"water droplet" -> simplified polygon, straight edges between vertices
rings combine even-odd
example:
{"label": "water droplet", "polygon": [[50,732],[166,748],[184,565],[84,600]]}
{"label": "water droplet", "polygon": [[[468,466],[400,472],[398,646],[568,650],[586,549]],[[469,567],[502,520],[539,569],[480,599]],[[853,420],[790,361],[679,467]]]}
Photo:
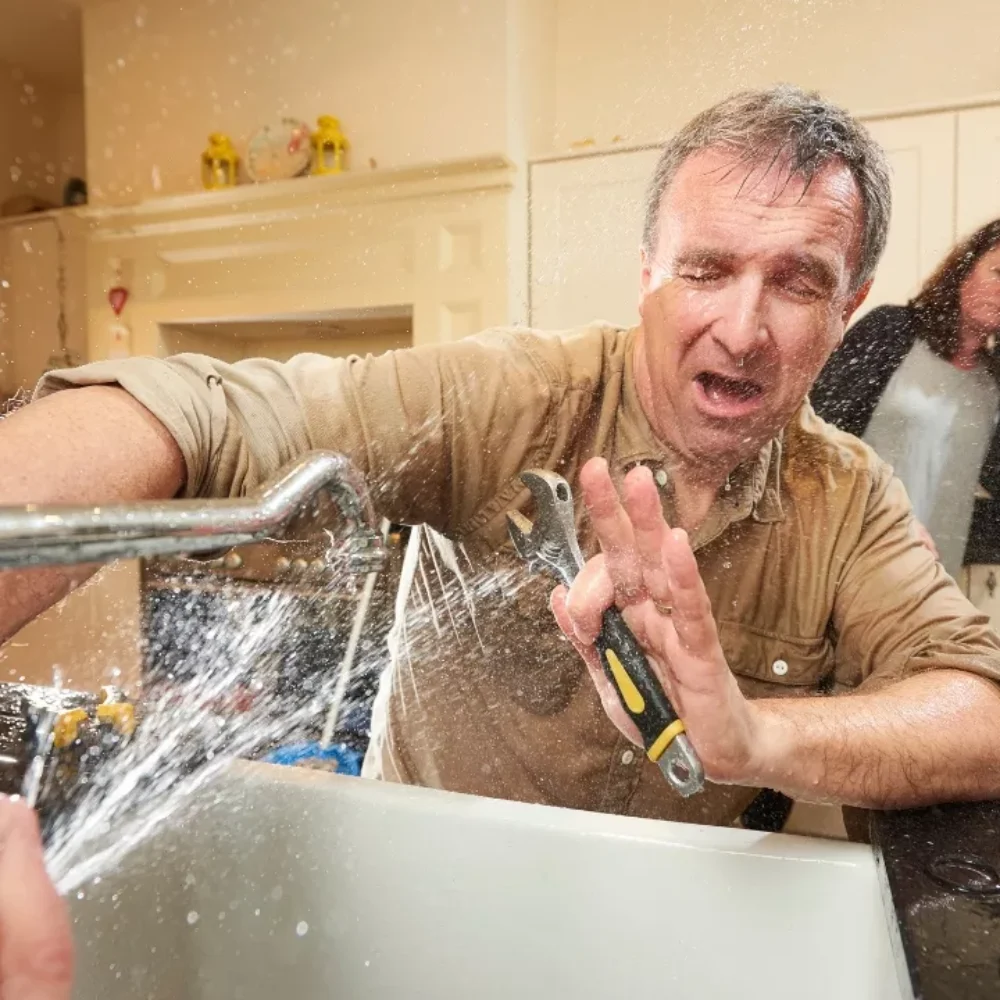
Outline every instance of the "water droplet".
{"label": "water droplet", "polygon": [[80,900],[84,899],[85,895],[84,891],[83,890],[79,890],[76,895],[76,898]]}
{"label": "water droplet", "polygon": [[197,911],[190,911],[187,915],[187,922],[190,926],[196,924],[199,918],[199,915]]}
{"label": "water droplet", "polygon": [[309,926],[307,922],[303,920],[298,922],[296,926],[296,932],[297,936],[301,937],[305,936],[308,932]]}

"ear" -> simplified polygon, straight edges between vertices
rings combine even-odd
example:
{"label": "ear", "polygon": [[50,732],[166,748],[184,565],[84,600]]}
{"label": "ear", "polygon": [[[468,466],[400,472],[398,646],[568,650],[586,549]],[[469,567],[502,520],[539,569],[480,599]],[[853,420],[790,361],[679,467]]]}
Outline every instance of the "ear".
{"label": "ear", "polygon": [[640,276],[640,289],[638,302],[641,313],[642,303],[650,289],[652,274],[652,261],[651,257],[644,246],[640,246],[640,261],[641,265]]}
{"label": "ear", "polygon": [[865,301],[871,289],[874,279],[870,279],[849,299],[842,313],[842,319],[843,325],[838,343],[842,341],[848,327],[851,319],[856,311]]}

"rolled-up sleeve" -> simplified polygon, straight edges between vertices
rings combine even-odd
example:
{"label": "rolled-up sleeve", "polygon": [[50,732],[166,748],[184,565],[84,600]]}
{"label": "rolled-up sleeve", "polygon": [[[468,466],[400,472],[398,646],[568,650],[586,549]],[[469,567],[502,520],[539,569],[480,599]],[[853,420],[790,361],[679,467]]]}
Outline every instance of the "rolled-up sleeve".
{"label": "rolled-up sleeve", "polygon": [[495,333],[444,345],[392,352],[377,356],[342,358],[303,353],[284,363],[255,359],[229,364],[199,355],[181,355],[168,359],[137,358],[97,363],[47,374],[36,388],[36,398],[64,389],[92,385],[118,385],[146,407],[173,436],[185,460],[185,496],[238,496],[255,487],[305,451],[324,448],[347,456],[367,479],[376,510],[393,520],[406,523],[424,522],[449,533],[468,520],[503,479],[518,472],[523,455],[530,453],[553,400],[550,385],[525,351],[512,350],[511,334]]}
{"label": "rolled-up sleeve", "polygon": [[864,519],[859,536],[852,540],[837,586],[834,615],[837,644],[837,680],[846,686],[869,690],[929,669],[960,669],[1000,682],[1000,641],[990,627],[988,617],[978,612],[912,531],[913,514],[903,486],[886,465],[878,465],[873,473]]}

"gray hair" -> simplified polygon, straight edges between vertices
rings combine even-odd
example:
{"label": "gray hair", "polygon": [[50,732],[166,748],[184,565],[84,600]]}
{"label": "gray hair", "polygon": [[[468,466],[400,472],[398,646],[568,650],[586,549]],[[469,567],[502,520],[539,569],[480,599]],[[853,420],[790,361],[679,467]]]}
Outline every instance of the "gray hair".
{"label": "gray hair", "polygon": [[788,84],[767,89],[739,92],[693,118],[665,145],[648,189],[642,245],[650,253],[655,253],[661,200],[683,162],[694,153],[711,147],[732,150],[746,165],[772,164],[782,159],[788,164],[788,177],[801,176],[808,185],[817,172],[829,162],[843,162],[853,176],[860,192],[864,224],[860,260],[851,290],[857,290],[873,276],[886,243],[891,211],[890,171],[883,150],[859,121],[842,109],[823,100],[817,92],[807,92]]}

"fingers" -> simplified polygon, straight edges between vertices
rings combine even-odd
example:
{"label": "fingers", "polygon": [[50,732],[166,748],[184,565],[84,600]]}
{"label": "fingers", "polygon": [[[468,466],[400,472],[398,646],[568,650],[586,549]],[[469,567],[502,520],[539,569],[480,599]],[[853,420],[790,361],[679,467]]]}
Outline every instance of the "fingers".
{"label": "fingers", "polygon": [[611,478],[606,461],[602,458],[595,458],[588,461],[582,469],[580,478],[584,502],[607,563],[608,569],[620,606],[632,603],[642,592],[642,575],[631,521],[622,504]]}
{"label": "fingers", "polygon": [[623,501],[625,510],[632,524],[636,550],[642,573],[644,589],[658,606],[667,607],[671,602],[669,576],[664,558],[664,546],[670,529],[663,516],[661,500],[651,472],[648,468],[641,466],[630,471],[623,484]]}
{"label": "fingers", "polygon": [[606,555],[600,554],[587,562],[573,582],[566,599],[567,615],[573,633],[570,637],[588,646],[593,644],[602,627],[604,612],[615,604],[616,598],[615,588],[607,568]]}
{"label": "fingers", "polygon": [[69,1000],[72,982],[73,948],[68,912],[45,871],[41,842],[34,814],[25,804],[0,797],[0,997],[30,1000]]}
{"label": "fingers", "polygon": [[663,549],[671,595],[672,609],[672,623],[682,647],[694,656],[714,661],[719,641],[711,605],[697,566],[686,532],[681,529],[674,529],[666,533]]}
{"label": "fingers", "polygon": [[567,606],[567,592],[565,587],[559,586],[553,592],[550,598],[550,606],[561,629],[583,659],[602,704],[602,708],[609,718],[625,736],[637,745],[641,745],[641,738],[638,730],[623,708],[617,691],[605,673],[595,646],[591,643],[582,642],[575,633],[572,617]]}

